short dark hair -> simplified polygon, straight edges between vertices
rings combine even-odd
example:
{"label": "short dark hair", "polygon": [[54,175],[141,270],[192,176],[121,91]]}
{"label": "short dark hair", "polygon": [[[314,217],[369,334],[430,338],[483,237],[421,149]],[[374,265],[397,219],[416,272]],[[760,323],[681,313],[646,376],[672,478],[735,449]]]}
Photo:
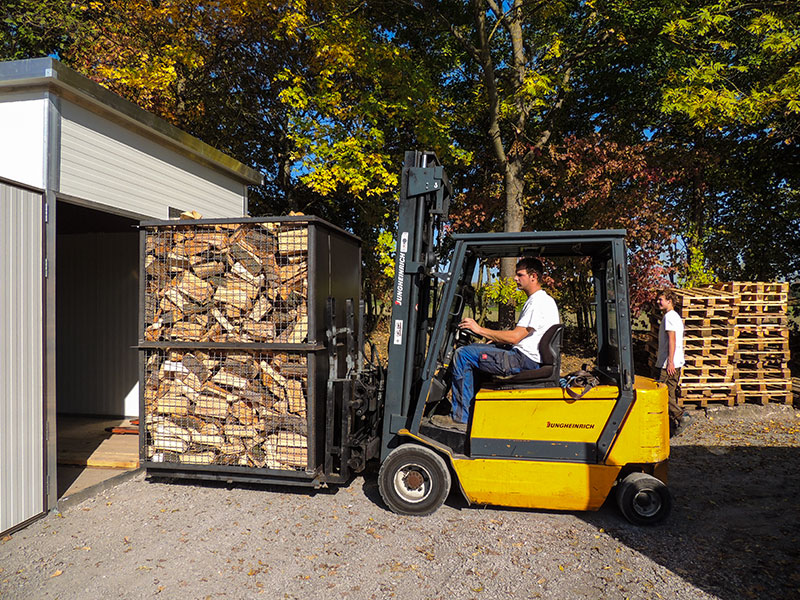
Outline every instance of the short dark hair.
{"label": "short dark hair", "polygon": [[677,295],[672,288],[665,288],[657,293],[656,299],[662,297],[670,302],[675,306],[678,300]]}
{"label": "short dark hair", "polygon": [[531,257],[523,257],[517,262],[515,270],[525,269],[529,276],[536,274],[539,281],[541,281],[543,276],[544,270],[543,264],[539,259]]}

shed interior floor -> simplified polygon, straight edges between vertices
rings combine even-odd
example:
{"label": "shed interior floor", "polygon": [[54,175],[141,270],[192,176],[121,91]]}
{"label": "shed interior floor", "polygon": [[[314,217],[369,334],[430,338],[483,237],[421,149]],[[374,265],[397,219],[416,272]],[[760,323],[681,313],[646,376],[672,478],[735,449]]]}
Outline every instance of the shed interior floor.
{"label": "shed interior floor", "polygon": [[130,420],[122,418],[59,415],[57,419],[57,460],[58,464],[57,483],[59,498],[69,496],[124,472],[138,467],[139,439],[138,434],[111,433],[110,428],[133,428]]}

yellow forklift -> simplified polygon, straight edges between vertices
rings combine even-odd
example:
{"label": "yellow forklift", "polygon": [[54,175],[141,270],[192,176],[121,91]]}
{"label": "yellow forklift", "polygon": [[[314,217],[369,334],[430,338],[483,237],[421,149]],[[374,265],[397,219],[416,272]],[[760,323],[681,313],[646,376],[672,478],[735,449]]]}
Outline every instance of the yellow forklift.
{"label": "yellow forklift", "polygon": [[[635,524],[656,524],[668,516],[672,502],[666,483],[669,448],[667,389],[651,379],[634,376],[625,236],[625,230],[531,232],[451,235],[452,250],[445,257],[438,254],[449,209],[451,189],[443,168],[432,153],[408,152],[403,171],[397,238],[396,272],[390,330],[388,365],[376,408],[380,433],[363,455],[380,457],[379,490],[388,507],[399,514],[424,515],[434,512],[445,501],[454,482],[470,504],[561,510],[598,510],[612,492],[623,515]],[[542,340],[543,368],[509,377],[484,380],[474,402],[466,433],[434,426],[429,417],[447,402],[450,363],[456,346],[471,341],[459,327],[476,266],[481,262],[525,255],[555,260],[561,257],[589,259],[594,287],[597,352],[592,375],[598,384],[586,390],[564,386],[560,371],[560,345],[564,326],[554,326]]]}
{"label": "yellow forklift", "polygon": [[[387,367],[364,352],[363,305],[359,298],[360,250],[356,237],[310,216],[271,218],[272,226],[306,227],[308,332],[306,341],[190,341],[141,339],[140,395],[142,463],[150,475],[319,487],[344,483],[374,460],[379,462],[380,493],[391,511],[412,515],[429,515],[444,502],[454,482],[469,503],[562,510],[595,510],[613,492],[624,515],[634,523],[649,524],[666,518],[672,501],[665,485],[669,450],[666,388],[647,378],[634,377],[624,231],[568,231],[445,235],[452,188],[434,153],[409,152],[405,157],[399,202],[396,261]],[[599,383],[584,393],[561,384],[560,347],[564,327],[556,326],[541,339],[542,368],[509,378],[485,380],[474,401],[466,433],[435,427],[430,417],[446,407],[451,362],[456,346],[471,341],[459,327],[477,266],[504,257],[537,256],[547,261],[582,260],[591,263],[598,345],[592,377]],[[192,353],[202,354],[215,369],[222,361],[231,374],[211,389],[226,395],[220,419],[234,431],[251,425],[257,413],[261,428],[247,438],[248,452],[235,461],[202,443],[212,436],[201,432],[206,414],[197,413],[197,390],[181,383],[179,400],[185,419],[147,413],[155,404],[144,395],[173,394],[175,374],[197,384],[211,373]],[[160,300],[148,296],[147,244],[167,249],[186,233],[233,225],[230,219],[142,223],[140,290],[142,331],[155,320],[143,318]],[[305,416],[277,417],[269,409],[282,400],[266,388],[269,379],[286,381],[267,361],[284,354],[303,359],[286,362],[305,399]],[[303,455],[297,464],[267,464],[261,431],[297,442]],[[253,253],[241,248],[209,253],[201,264],[240,266]],[[249,287],[275,293],[276,272],[266,269],[257,284],[253,272],[246,276]],[[258,234],[255,250],[275,261],[272,237]],[[151,421],[170,428],[158,453],[152,443],[159,431],[146,426]],[[248,388],[253,364],[264,364],[266,382]],[[184,461],[182,452],[191,442],[195,456],[203,456],[203,464]],[[254,354],[259,360],[238,360],[225,353]],[[218,305],[215,298],[191,310],[208,310]],[[234,225],[263,224],[261,219],[247,219]]]}

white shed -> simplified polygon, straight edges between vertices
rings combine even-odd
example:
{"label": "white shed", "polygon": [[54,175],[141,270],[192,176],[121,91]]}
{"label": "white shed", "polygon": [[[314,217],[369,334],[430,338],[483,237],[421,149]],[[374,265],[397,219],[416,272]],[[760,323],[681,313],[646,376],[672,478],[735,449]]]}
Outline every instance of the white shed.
{"label": "white shed", "polygon": [[138,415],[138,236],[135,226],[140,219],[166,219],[191,209],[207,217],[247,216],[247,186],[263,183],[259,173],[118,96],[51,58],[0,63],[0,532],[9,531],[57,506],[56,417],[61,413],[113,416]]}

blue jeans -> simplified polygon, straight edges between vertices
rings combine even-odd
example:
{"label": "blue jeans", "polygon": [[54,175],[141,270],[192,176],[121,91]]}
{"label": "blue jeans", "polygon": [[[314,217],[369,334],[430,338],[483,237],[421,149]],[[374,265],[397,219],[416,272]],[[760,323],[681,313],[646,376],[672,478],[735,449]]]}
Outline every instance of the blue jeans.
{"label": "blue jeans", "polygon": [[513,375],[525,370],[532,370],[541,367],[538,363],[516,350],[505,350],[489,344],[471,344],[456,349],[453,360],[452,375],[452,391],[453,397],[451,413],[453,420],[462,423],[467,423],[469,416],[470,407],[476,393],[474,377],[476,371],[482,372],[494,375]]}

